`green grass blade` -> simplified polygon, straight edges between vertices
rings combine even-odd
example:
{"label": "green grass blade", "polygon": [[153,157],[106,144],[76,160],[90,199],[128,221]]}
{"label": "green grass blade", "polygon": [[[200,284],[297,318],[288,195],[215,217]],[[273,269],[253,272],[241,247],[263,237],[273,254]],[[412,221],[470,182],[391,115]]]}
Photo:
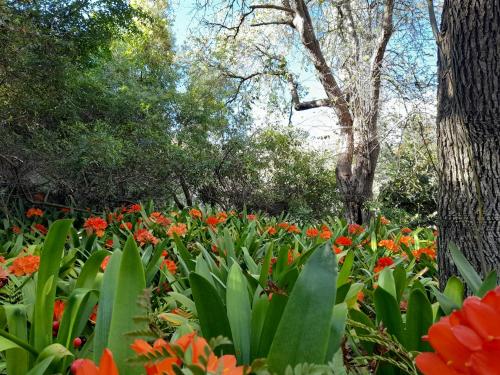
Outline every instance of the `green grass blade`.
{"label": "green grass blade", "polygon": [[[24,305],[5,305],[4,308],[6,316],[9,333],[24,341],[28,341],[27,323],[26,310]],[[29,360],[29,353],[21,348],[13,348],[6,351],[6,359],[7,373],[13,375],[23,375],[27,373]]]}

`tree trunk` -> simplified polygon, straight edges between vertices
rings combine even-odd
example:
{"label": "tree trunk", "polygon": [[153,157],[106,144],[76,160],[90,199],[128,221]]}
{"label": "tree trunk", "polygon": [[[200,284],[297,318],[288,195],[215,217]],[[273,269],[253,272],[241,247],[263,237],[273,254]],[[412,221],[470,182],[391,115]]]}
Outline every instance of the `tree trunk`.
{"label": "tree trunk", "polygon": [[456,270],[449,255],[448,246],[450,242],[455,242],[475,269],[483,275],[492,270],[500,271],[500,0],[444,0],[441,30],[438,40],[439,48],[438,69],[439,79],[437,127],[440,177],[438,206],[439,220],[439,248],[438,257],[441,287]]}

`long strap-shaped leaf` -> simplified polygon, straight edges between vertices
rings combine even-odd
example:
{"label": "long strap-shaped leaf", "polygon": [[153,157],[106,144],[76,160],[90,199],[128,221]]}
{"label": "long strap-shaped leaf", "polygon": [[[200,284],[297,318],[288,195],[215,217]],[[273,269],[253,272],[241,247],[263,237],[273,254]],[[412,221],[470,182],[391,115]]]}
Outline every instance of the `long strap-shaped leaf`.
{"label": "long strap-shaped leaf", "polygon": [[132,236],[129,236],[125,244],[122,256],[113,306],[113,310],[109,332],[108,347],[112,351],[115,361],[119,368],[120,373],[125,374],[142,374],[141,367],[128,365],[126,361],[134,355],[130,347],[134,339],[132,336],[126,335],[134,331],[148,328],[144,321],[138,322],[133,319],[145,313],[138,304],[138,298],[146,287],[145,277],[143,265],[136,245]]}
{"label": "long strap-shaped leaf", "polygon": [[331,332],[330,328],[336,293],[337,267],[335,256],[331,250],[331,244],[327,243],[312,254],[298,278],[290,295],[289,299],[279,323],[277,331],[269,352],[268,361],[271,370],[282,374],[288,365],[293,366],[304,362],[319,364],[325,363],[329,340]]}
{"label": "long strap-shaped leaf", "polygon": [[52,343],[52,325],[55,295],[58,275],[64,247],[72,220],[57,220],[50,227],[42,249],[37,283],[36,298],[34,313],[33,331],[31,335],[35,349],[40,351]]}

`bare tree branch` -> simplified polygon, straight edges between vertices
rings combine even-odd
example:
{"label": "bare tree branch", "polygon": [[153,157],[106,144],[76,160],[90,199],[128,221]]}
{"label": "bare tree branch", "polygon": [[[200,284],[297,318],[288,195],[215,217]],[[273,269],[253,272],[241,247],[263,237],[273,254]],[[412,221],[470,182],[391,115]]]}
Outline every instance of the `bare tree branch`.
{"label": "bare tree branch", "polygon": [[293,107],[297,111],[307,110],[310,109],[322,107],[332,107],[332,101],[328,99],[320,99],[309,101],[304,102],[300,102],[298,94],[297,85],[293,78],[291,74],[288,74],[288,81],[292,98]]}
{"label": "bare tree branch", "polygon": [[440,45],[441,43],[441,34],[438,27],[434,8],[433,0],[427,0],[428,9],[430,22],[433,34],[437,44]]}
{"label": "bare tree branch", "polygon": [[286,12],[293,15],[294,14],[294,10],[291,8],[286,7],[277,5],[269,4],[258,4],[256,5],[250,5],[249,8],[253,10],[256,9],[270,9],[282,11]]}
{"label": "bare tree branch", "polygon": [[255,23],[250,24],[250,26],[255,27],[271,25],[286,25],[291,27],[294,28],[294,26],[292,22],[288,20],[277,20],[275,21],[271,21]]}

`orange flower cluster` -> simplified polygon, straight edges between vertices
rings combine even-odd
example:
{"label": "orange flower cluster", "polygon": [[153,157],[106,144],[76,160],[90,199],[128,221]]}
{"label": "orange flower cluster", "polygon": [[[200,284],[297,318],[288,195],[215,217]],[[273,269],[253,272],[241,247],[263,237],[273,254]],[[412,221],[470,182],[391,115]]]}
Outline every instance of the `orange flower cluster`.
{"label": "orange flower cluster", "polygon": [[301,230],[295,225],[293,224],[288,226],[287,231],[289,233],[293,233],[300,234],[301,232]]}
{"label": "orange flower cluster", "polygon": [[22,232],[21,228],[19,226],[13,225],[11,228],[12,232],[15,234],[21,234]]}
{"label": "orange flower cluster", "polygon": [[168,227],[172,222],[172,220],[164,216],[159,212],[153,212],[149,217],[150,221],[164,227]]}
{"label": "orange flower cluster", "polygon": [[388,219],[383,216],[381,216],[380,221],[382,225],[387,225],[391,223]]}
{"label": "orange flower cluster", "polygon": [[398,246],[393,240],[389,239],[385,239],[380,241],[379,240],[378,246],[383,247],[392,252],[396,252],[396,254],[400,250]]}
{"label": "orange flower cluster", "polygon": [[147,244],[151,244],[155,247],[159,241],[159,239],[154,236],[148,229],[138,229],[134,234],[134,239],[138,242],[140,246],[143,246]]}
{"label": "orange flower cluster", "polygon": [[435,353],[421,353],[416,358],[417,367],[425,375],[455,375],[466,374],[471,375],[500,374],[499,360],[500,356],[500,304],[500,286],[489,292],[481,299],[475,296],[469,297],[464,301],[462,309],[456,311],[432,325],[426,338],[434,349]]}
{"label": "orange flower cluster", "polygon": [[316,228],[308,228],[306,231],[306,236],[310,238],[314,238],[318,236],[319,234],[319,230]]}
{"label": "orange flower cluster", "polygon": [[401,229],[401,233],[406,234],[406,235],[412,233],[412,229],[411,229],[407,227]]}
{"label": "orange flower cluster", "polygon": [[409,236],[402,236],[399,240],[400,245],[401,243],[408,247],[410,247],[415,242],[413,237]]}
{"label": "orange flower cluster", "polygon": [[103,218],[99,217],[89,217],[85,222],[83,226],[86,231],[88,236],[92,235],[94,232],[98,238],[103,236],[108,225],[106,221]]}
{"label": "orange flower cluster", "polygon": [[142,206],[139,204],[133,204],[128,207],[129,208],[124,209],[124,212],[127,213],[136,213],[141,211],[142,210]]}
{"label": "orange flower cluster", "polygon": [[211,228],[215,228],[219,223],[219,220],[217,216],[209,216],[205,221],[207,225],[211,227]]}
{"label": "orange flower cluster", "polygon": [[436,250],[433,248],[422,248],[412,251],[412,253],[418,261],[419,259],[420,261],[421,256],[425,254],[426,255],[431,259],[433,260],[436,259]]}
{"label": "orange flower cluster", "polygon": [[173,261],[169,259],[164,259],[161,265],[161,268],[167,268],[168,270],[171,274],[175,274],[177,269],[176,263]]}
{"label": "orange flower cluster", "polygon": [[277,232],[276,228],[275,228],[271,226],[269,226],[266,230],[266,232],[270,235],[275,235]]}
{"label": "orange flower cluster", "polygon": [[358,235],[363,233],[365,229],[360,225],[355,223],[353,224],[348,225],[348,232],[349,234],[353,234]]}
{"label": "orange flower cluster", "polygon": [[133,226],[131,222],[125,222],[120,224],[120,229],[125,229],[132,230]]}
{"label": "orange flower cluster", "polygon": [[196,366],[208,374],[241,375],[249,374],[243,366],[237,366],[236,358],[232,355],[225,355],[219,358],[213,352],[205,339],[197,336],[195,333],[190,333],[179,338],[174,344],[181,349],[184,354],[183,358],[178,357],[170,344],[161,339],[156,340],[152,346],[143,340],[137,339],[131,346],[134,351],[140,356],[147,358],[147,355],[164,353],[170,355],[169,357],[146,363],[145,367],[148,375],[164,374],[169,375],[175,375],[174,365],[180,367],[183,363]]}
{"label": "orange flower cluster", "polygon": [[65,307],[65,303],[63,300],[57,299],[54,304],[53,320],[59,322],[62,318],[64,311]]}
{"label": "orange flower cluster", "polygon": [[174,234],[178,235],[179,237],[183,237],[185,236],[187,232],[187,228],[186,224],[182,223],[177,223],[179,224],[174,224],[170,226],[167,232],[167,234],[169,237],[173,237]]}
{"label": "orange flower cluster", "polygon": [[28,209],[26,213],[26,217],[28,218],[37,217],[42,217],[44,213],[41,209],[32,207],[33,208]]}
{"label": "orange flower cluster", "polygon": [[23,257],[19,257],[14,260],[12,265],[9,268],[10,273],[14,274],[15,276],[19,276],[30,275],[38,270],[40,262],[40,256],[28,255]]}
{"label": "orange flower cluster", "polygon": [[123,214],[119,213],[109,213],[107,217],[109,223],[117,222],[121,222],[123,218]]}
{"label": "orange flower cluster", "polygon": [[332,233],[326,225],[323,225],[321,229],[320,238],[326,240],[330,239],[332,235]]}
{"label": "orange flower cluster", "polygon": [[106,348],[103,353],[98,368],[91,360],[85,359],[79,359],[75,360],[71,366],[71,370],[72,374],[77,375],[119,375],[118,369],[114,360],[112,354],[110,350]]}
{"label": "orange flower cluster", "polygon": [[287,230],[289,228],[290,224],[286,222],[280,222],[282,223],[278,223],[277,226],[282,229]]}
{"label": "orange flower cluster", "polygon": [[200,210],[196,209],[195,210],[194,208],[189,211],[189,215],[193,218],[200,218],[201,220],[202,216],[202,212]]}
{"label": "orange flower cluster", "polygon": [[353,243],[351,238],[343,236],[340,236],[335,240],[335,244],[339,246],[351,246],[352,244]]}
{"label": "orange flower cluster", "polygon": [[34,223],[33,226],[34,230],[38,231],[39,232],[44,235],[47,234],[48,230],[47,229],[44,225],[39,223]]}
{"label": "orange flower cluster", "polygon": [[254,214],[248,214],[247,216],[247,220],[251,221],[256,220],[256,215]]}
{"label": "orange flower cluster", "polygon": [[221,211],[222,212],[218,212],[217,215],[216,215],[219,221],[219,223],[224,223],[227,219],[228,215],[225,212]]}
{"label": "orange flower cluster", "polygon": [[378,273],[384,269],[384,268],[389,267],[394,264],[394,262],[392,258],[388,257],[381,257],[377,262],[377,264],[374,269],[374,273]]}

